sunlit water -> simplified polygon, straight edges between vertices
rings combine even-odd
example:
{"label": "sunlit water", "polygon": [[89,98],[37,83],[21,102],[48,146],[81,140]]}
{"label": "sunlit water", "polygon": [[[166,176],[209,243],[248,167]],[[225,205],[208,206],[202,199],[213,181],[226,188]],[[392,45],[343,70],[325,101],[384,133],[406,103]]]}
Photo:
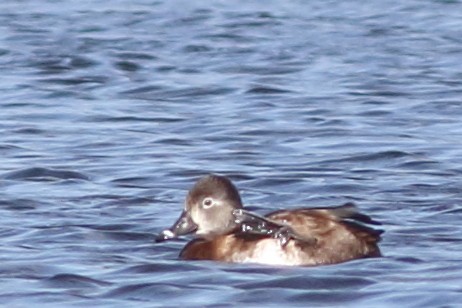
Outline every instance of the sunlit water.
{"label": "sunlit water", "polygon": [[[124,1],[10,1],[0,3],[0,291],[0,304],[10,307],[52,306],[123,307],[243,305],[252,306],[419,307],[450,307],[462,304],[462,3],[458,1]],[[155,244],[154,235],[178,218],[186,191],[198,177],[211,172],[229,175],[242,192],[244,202],[261,212],[298,206],[328,206],[353,201],[366,213],[381,221],[385,231],[381,247],[385,257],[316,268],[292,268],[181,261],[176,258],[187,239]]]}

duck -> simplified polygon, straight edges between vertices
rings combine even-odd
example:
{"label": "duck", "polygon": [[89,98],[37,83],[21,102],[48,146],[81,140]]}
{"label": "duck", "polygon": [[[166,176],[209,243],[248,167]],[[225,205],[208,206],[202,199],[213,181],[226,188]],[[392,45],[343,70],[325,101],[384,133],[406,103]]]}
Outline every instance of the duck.
{"label": "duck", "polygon": [[174,224],[157,235],[156,242],[161,242],[192,233],[195,237],[186,244],[179,254],[179,258],[185,260],[208,260],[235,263],[252,263],[279,266],[313,266],[335,264],[362,258],[382,257],[378,244],[384,231],[369,226],[381,224],[369,216],[359,212],[355,204],[349,202],[339,206],[331,207],[298,208],[273,211],[263,216],[245,210],[238,190],[228,177],[220,175],[210,174],[199,179],[189,191],[186,197],[183,211]]}

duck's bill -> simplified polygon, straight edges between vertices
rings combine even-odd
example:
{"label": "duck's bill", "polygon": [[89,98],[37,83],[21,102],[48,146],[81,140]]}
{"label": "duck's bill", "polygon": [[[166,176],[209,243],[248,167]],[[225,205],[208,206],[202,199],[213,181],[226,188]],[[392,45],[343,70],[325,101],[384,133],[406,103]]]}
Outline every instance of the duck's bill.
{"label": "duck's bill", "polygon": [[192,220],[188,213],[184,211],[179,218],[172,227],[161,232],[156,238],[156,242],[160,242],[178,237],[179,236],[191,233],[197,230],[197,226]]}

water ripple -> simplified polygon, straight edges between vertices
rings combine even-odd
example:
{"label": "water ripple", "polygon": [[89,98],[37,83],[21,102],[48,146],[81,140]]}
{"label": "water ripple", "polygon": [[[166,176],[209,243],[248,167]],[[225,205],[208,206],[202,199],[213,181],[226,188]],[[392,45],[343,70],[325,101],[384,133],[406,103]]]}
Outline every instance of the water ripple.
{"label": "water ripple", "polygon": [[74,288],[93,288],[96,286],[107,286],[112,284],[105,281],[98,280],[83,276],[74,274],[60,273],[62,274],[57,274],[53,276],[43,280],[41,281],[45,283],[50,287],[55,288],[71,289]]}
{"label": "water ripple", "polygon": [[79,172],[67,170],[58,170],[49,168],[39,167],[34,167],[10,172],[2,175],[2,178],[9,180],[20,180],[45,181],[68,180],[70,179],[83,180],[87,181],[91,179],[87,176]]}

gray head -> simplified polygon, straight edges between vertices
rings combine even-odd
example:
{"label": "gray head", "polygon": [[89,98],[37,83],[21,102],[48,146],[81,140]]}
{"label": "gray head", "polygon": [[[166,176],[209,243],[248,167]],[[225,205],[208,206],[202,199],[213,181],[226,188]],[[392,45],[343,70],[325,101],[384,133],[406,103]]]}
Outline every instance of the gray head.
{"label": "gray head", "polygon": [[189,192],[186,198],[184,211],[180,217],[170,229],[164,231],[159,235],[158,240],[162,240],[193,232],[199,236],[207,238],[227,233],[233,230],[236,226],[235,218],[233,214],[233,210],[243,208],[240,196],[237,189],[227,177],[215,175],[208,175],[198,180]]}

